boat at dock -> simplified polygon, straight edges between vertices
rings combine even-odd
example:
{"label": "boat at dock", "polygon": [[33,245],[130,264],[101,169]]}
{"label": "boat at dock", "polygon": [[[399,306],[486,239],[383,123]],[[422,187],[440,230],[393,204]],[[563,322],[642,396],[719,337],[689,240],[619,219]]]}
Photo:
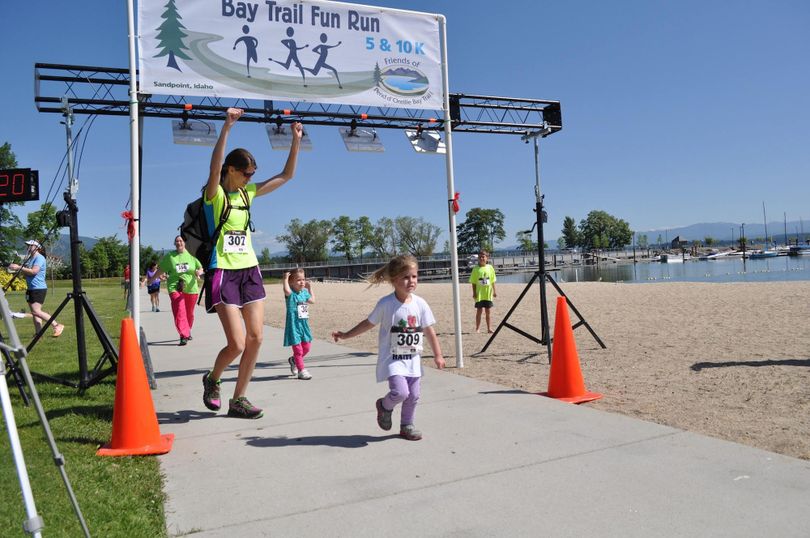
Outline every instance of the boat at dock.
{"label": "boat at dock", "polygon": [[755,250],[750,252],[749,257],[752,259],[756,259],[771,258],[779,256],[779,253],[775,250],[768,250],[764,249],[762,250]]}
{"label": "boat at dock", "polygon": [[688,261],[692,259],[690,254],[686,253],[682,254],[672,253],[662,253],[659,258],[660,262],[665,263],[683,263],[684,261]]}
{"label": "boat at dock", "polygon": [[716,251],[699,257],[698,259],[702,261],[705,260],[718,260],[722,259],[738,257],[742,257],[742,251],[727,250],[725,251]]}
{"label": "boat at dock", "polygon": [[810,245],[792,245],[789,247],[788,254],[790,256],[810,256]]}

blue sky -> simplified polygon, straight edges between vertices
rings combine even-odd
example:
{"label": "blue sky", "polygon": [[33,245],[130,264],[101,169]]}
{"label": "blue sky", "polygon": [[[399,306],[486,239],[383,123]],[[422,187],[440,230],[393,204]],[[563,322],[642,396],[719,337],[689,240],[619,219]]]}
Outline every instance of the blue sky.
{"label": "blue sky", "polygon": [[[810,46],[810,4],[800,0],[730,2],[690,0],[681,1],[465,2],[389,1],[365,3],[442,14],[447,17],[450,91],[461,93],[560,100],[564,129],[541,142],[541,184],[549,217],[545,237],[557,238],[565,215],[580,220],[595,208],[627,220],[633,230],[663,229],[700,222],[761,222],[763,201],[772,221],[810,219],[810,74],[807,57]],[[37,62],[128,68],[126,1],[88,0],[71,10],[64,2],[1,2],[4,35],[0,55],[0,142],[10,142],[20,166],[39,169],[43,201],[65,152],[65,132],[58,114],[37,113],[34,103],[33,65]],[[280,250],[276,239],[290,219],[330,219],[341,215],[379,217],[405,215],[424,218],[445,230],[439,246],[447,239],[445,162],[442,157],[415,154],[400,131],[384,130],[379,134],[386,146],[384,155],[347,153],[335,127],[309,127],[315,151],[301,154],[296,180],[254,205],[255,247]],[[456,190],[462,194],[459,222],[472,207],[497,208],[504,212],[508,244],[534,221],[534,165],[532,148],[513,136],[458,133],[453,139]],[[206,177],[210,148],[173,145],[167,120],[145,119],[142,243],[169,249],[187,202],[194,198]],[[79,234],[94,237],[125,234],[121,216],[129,197],[129,125],[125,117],[99,117],[88,131],[79,172]],[[262,126],[243,123],[232,132],[229,147],[244,146],[255,154],[262,173],[280,171],[286,154],[271,150]],[[22,217],[40,206],[32,201],[19,211]],[[59,183],[56,200],[61,210],[64,184]],[[89,116],[76,115],[76,131]]]}

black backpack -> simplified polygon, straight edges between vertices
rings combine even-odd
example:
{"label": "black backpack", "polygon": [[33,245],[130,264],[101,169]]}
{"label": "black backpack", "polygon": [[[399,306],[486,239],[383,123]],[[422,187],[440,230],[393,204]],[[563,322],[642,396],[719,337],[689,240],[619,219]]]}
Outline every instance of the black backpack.
{"label": "black backpack", "polygon": [[180,234],[186,245],[186,250],[201,262],[207,279],[212,256],[221,230],[228,218],[232,208],[240,209],[248,211],[246,230],[249,226],[253,232],[253,226],[250,217],[250,199],[245,189],[241,188],[239,190],[244,206],[232,206],[228,195],[225,196],[225,205],[213,234],[209,234],[208,225],[206,221],[204,209],[205,204],[202,196],[187,205],[183,218],[183,222],[179,228]]}

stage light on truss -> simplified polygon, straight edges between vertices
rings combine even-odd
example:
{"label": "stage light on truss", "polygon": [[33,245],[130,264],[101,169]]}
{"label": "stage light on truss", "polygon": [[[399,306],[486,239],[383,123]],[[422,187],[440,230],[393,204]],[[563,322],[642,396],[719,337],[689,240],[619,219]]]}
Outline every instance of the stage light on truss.
{"label": "stage light on truss", "polygon": [[175,144],[215,146],[218,137],[215,125],[206,121],[190,119],[188,120],[172,120],[172,130],[173,140]]}
{"label": "stage light on truss", "polygon": [[341,127],[339,131],[347,150],[351,152],[384,152],[385,148],[375,129],[345,127]]}
{"label": "stage light on truss", "polygon": [[405,129],[405,133],[409,141],[417,153],[446,154],[446,145],[441,139],[441,135],[435,131],[426,131],[418,128],[416,129]]}
{"label": "stage light on truss", "polygon": [[[289,151],[292,144],[292,133],[289,125],[266,124],[266,129],[271,146],[273,150],[280,150]],[[313,148],[311,140],[305,128],[299,147],[299,151],[311,151]]]}

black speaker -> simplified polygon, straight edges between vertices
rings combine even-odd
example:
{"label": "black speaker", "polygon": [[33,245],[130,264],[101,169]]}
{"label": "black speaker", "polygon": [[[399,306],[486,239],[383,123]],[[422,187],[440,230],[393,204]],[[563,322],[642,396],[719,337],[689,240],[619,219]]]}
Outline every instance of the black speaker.
{"label": "black speaker", "polygon": [[451,95],[449,98],[449,108],[451,123],[451,130],[453,130],[456,124],[461,121],[461,109],[459,96],[455,95]]}
{"label": "black speaker", "polygon": [[70,227],[71,223],[71,219],[69,211],[65,210],[61,210],[56,213],[56,221],[59,227]]}
{"label": "black speaker", "polygon": [[561,108],[559,103],[553,103],[543,108],[543,119],[549,126],[558,128],[562,128]]}

